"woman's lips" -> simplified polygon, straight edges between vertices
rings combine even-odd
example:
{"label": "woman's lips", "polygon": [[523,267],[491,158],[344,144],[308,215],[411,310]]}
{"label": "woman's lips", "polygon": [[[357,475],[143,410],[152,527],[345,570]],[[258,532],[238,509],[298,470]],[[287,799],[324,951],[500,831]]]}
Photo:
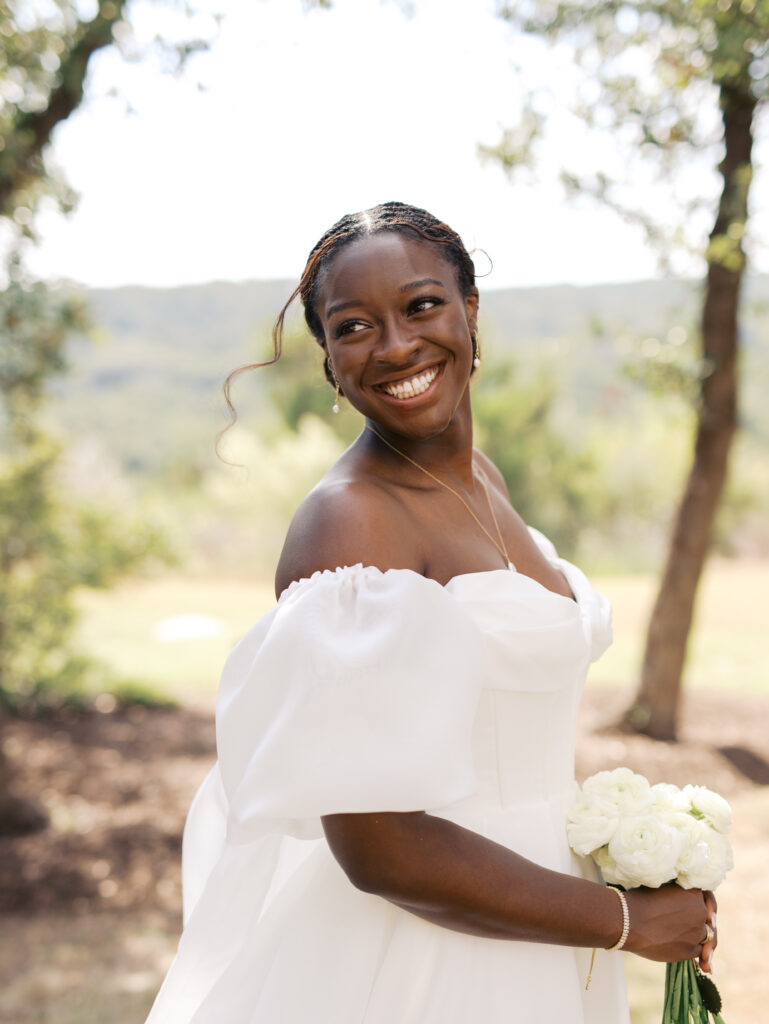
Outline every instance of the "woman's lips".
{"label": "woman's lips", "polygon": [[425,393],[436,379],[442,369],[442,365],[435,365],[408,377],[395,381],[376,385],[376,388],[391,397],[402,400],[417,397]]}

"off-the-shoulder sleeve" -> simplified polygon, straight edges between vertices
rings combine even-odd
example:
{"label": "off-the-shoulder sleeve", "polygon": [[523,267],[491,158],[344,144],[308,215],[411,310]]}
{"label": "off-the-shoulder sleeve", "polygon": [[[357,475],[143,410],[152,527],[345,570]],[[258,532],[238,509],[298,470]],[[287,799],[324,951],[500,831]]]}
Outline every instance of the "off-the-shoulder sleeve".
{"label": "off-the-shoulder sleeve", "polygon": [[558,556],[557,550],[549,538],[533,527],[528,527],[530,534],[547,560],[561,571],[565,577],[579,606],[584,630],[590,645],[591,661],[597,660],[613,642],[611,603],[603,594],[593,588],[586,576],[577,566]]}
{"label": "off-the-shoulder sleeve", "polygon": [[312,849],[313,843],[292,843],[291,838],[322,839],[320,816],[334,812],[435,810],[473,793],[472,732],[485,665],[485,642],[470,615],[441,585],[407,570],[381,571],[359,565],[316,574],[289,587],[277,604],[239,643],[224,666],[217,708],[218,764],[205,780],[193,804],[185,830],[183,866],[185,925],[178,952],[146,1024],[188,1024],[228,1019],[217,997],[219,980],[244,954],[253,936],[253,925],[279,886],[282,870],[289,870],[299,847]]}
{"label": "off-the-shoulder sleeve", "polygon": [[381,571],[359,565],[315,574],[284,591],[277,605],[235,648],[223,670],[217,714],[219,768],[228,806],[227,839],[238,844],[274,832],[309,838],[321,836],[320,815],[344,812],[406,811],[441,807],[473,792],[472,729],[484,665],[484,646],[478,629],[461,605],[437,583],[408,570]]}

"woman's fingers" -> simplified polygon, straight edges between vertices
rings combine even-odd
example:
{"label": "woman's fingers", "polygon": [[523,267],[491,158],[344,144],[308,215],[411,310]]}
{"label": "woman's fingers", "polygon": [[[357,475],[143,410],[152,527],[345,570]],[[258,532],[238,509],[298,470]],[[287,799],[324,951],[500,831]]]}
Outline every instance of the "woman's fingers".
{"label": "woman's fingers", "polygon": [[699,958],[699,964],[702,971],[706,973],[712,973],[712,960],[716,942],[710,941],[704,943],[702,947],[702,951]]}
{"label": "woman's fingers", "polygon": [[706,933],[699,959],[700,967],[704,972],[712,973],[712,966],[713,954],[717,944],[717,905],[713,892],[705,890],[702,895],[707,909],[706,926]]}
{"label": "woman's fingers", "polygon": [[713,892],[708,890],[703,890],[703,896],[708,912],[708,922],[714,930],[716,927],[717,903]]}

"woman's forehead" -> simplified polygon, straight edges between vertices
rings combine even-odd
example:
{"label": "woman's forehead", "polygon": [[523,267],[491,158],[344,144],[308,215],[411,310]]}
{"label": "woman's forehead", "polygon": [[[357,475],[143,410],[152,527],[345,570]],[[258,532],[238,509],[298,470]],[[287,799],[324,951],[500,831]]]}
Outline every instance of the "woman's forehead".
{"label": "woman's forehead", "polygon": [[385,231],[355,239],[343,247],[326,265],[318,294],[318,311],[337,299],[341,293],[356,293],[355,298],[362,298],[366,295],[400,289],[418,280],[429,279],[441,285],[447,290],[457,286],[455,268],[432,244],[392,231]]}

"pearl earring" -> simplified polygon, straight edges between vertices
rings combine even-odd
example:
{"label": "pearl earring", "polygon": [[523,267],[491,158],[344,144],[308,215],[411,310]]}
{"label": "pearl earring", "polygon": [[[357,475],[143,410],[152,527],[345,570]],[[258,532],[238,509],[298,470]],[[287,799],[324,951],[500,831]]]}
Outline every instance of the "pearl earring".
{"label": "pearl earring", "polygon": [[326,356],[326,363],[327,370],[335,389],[335,399],[332,407],[332,411],[334,414],[338,414],[340,410],[339,400],[340,396],[340,385],[331,362],[330,357]]}
{"label": "pearl earring", "polygon": [[473,359],[473,365],[475,369],[479,368],[481,364],[480,352],[480,348],[478,344],[476,336],[472,334],[471,338],[474,358]]}

